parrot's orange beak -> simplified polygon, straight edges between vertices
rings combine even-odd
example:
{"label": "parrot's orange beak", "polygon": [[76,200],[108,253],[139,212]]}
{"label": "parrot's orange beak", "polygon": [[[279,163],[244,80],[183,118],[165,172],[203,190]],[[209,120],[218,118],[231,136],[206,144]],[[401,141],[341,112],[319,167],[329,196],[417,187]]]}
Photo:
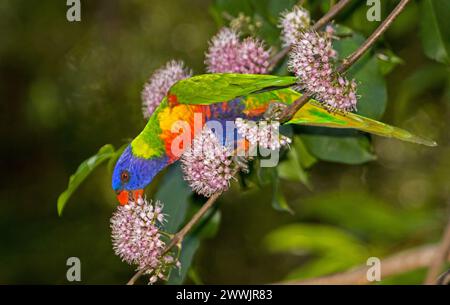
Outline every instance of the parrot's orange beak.
{"label": "parrot's orange beak", "polygon": [[117,193],[117,198],[120,204],[120,205],[124,205],[128,204],[129,201],[135,201],[143,197],[144,191],[143,189],[139,189],[137,190],[130,191],[126,190],[123,190]]}

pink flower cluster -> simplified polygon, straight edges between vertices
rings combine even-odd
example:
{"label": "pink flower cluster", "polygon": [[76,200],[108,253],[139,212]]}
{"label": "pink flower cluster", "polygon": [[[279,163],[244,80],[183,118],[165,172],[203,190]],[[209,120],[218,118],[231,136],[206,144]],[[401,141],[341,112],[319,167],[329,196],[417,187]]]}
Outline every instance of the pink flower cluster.
{"label": "pink flower cluster", "polygon": [[278,27],[281,28],[281,38],[283,46],[287,47],[297,43],[302,32],[308,29],[311,21],[309,11],[299,6],[294,6],[292,10],[283,12],[281,15]]}
{"label": "pink flower cluster", "polygon": [[158,278],[164,279],[167,268],[173,265],[179,265],[172,256],[168,254],[162,257],[162,253],[165,247],[165,242],[161,239],[160,226],[164,221],[164,215],[162,212],[162,205],[158,200],[153,204],[141,198],[134,202],[130,202],[126,205],[118,207],[110,220],[112,232],[112,242],[114,251],[121,259],[129,264],[133,264],[138,266],[138,270],[146,269],[146,274],[151,274],[150,283],[156,282]]}
{"label": "pink flower cluster", "polygon": [[184,172],[184,178],[189,184],[192,189],[199,194],[209,197],[216,192],[221,192],[228,189],[235,165],[232,160],[231,151],[227,148],[221,145],[213,132],[208,128],[204,128],[200,133],[196,135],[190,148],[186,149],[181,158],[181,165]]}
{"label": "pink flower cluster", "polygon": [[280,124],[278,121],[272,120],[268,122],[266,121],[260,121],[257,123],[253,121],[248,121],[238,117],[235,121],[235,124],[237,128],[238,134],[249,141],[252,146],[260,145],[260,147],[272,150],[276,150],[291,143],[291,139],[285,136],[279,134],[279,128]]}
{"label": "pink flower cluster", "polygon": [[301,39],[294,45],[289,58],[288,66],[289,70],[297,76],[301,88],[329,107],[346,111],[351,111],[356,109],[357,100],[356,91],[356,82],[353,80],[349,81],[344,77],[339,75],[334,69],[333,62],[336,57],[336,51],[332,48],[331,39],[332,31],[328,30],[325,35],[321,35],[316,32],[308,32],[302,33]]}
{"label": "pink flower cluster", "polygon": [[145,118],[149,118],[152,114],[155,108],[157,108],[162,100],[165,96],[172,85],[178,81],[192,76],[192,71],[186,67],[182,61],[171,60],[164,66],[154,72],[145,85],[141,93],[143,114]]}
{"label": "pink flower cluster", "polygon": [[241,41],[238,32],[226,27],[224,27],[212,38],[209,44],[209,48],[206,54],[205,64],[207,65],[207,71],[211,73],[232,73],[255,74],[264,74],[268,72],[270,52],[265,47],[263,42],[253,37],[249,37]]}

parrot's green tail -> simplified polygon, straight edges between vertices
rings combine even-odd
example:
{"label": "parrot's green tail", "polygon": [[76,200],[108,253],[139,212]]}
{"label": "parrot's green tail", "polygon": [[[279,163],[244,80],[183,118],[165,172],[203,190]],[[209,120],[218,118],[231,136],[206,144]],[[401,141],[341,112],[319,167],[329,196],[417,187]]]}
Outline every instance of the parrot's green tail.
{"label": "parrot's green tail", "polygon": [[355,129],[380,136],[399,139],[405,141],[428,146],[437,146],[436,142],[413,134],[406,130],[393,126],[371,119],[352,113],[332,113],[325,109],[317,101],[311,101],[300,109],[287,124],[295,124],[319,126],[334,128],[348,128]]}
{"label": "parrot's green tail", "polygon": [[[315,100],[311,100],[301,108],[286,124],[294,124],[325,127],[332,128],[346,128],[355,129],[384,137],[395,138],[404,141],[430,146],[437,146],[436,142],[413,134],[406,130],[396,127],[368,118],[349,112],[332,112]],[[253,98],[257,100],[261,103],[267,102],[269,100],[275,100],[288,105],[292,103],[302,95],[296,91],[291,89],[281,89],[254,95]]]}
{"label": "parrot's green tail", "polygon": [[291,120],[285,124],[296,124],[337,128],[346,128],[355,129],[380,136],[391,138],[395,138],[404,141],[433,147],[438,145],[436,142],[413,134],[406,130],[393,126],[365,117],[349,112],[331,112],[323,107],[318,101],[311,100],[298,111]]}

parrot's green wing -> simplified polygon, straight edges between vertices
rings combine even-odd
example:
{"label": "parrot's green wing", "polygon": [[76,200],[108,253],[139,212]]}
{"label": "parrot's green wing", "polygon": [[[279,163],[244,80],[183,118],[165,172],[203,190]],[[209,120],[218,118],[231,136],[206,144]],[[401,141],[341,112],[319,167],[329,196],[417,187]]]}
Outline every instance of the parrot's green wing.
{"label": "parrot's green wing", "polygon": [[168,94],[175,96],[177,102],[183,104],[212,104],[231,100],[235,98],[251,94],[260,91],[277,89],[289,86],[296,83],[296,78],[292,76],[259,75],[249,74],[203,74],[182,80],[174,84],[170,89]]}
{"label": "parrot's green wing", "polygon": [[[315,100],[311,100],[301,108],[287,124],[295,124],[326,127],[333,128],[347,128],[354,129],[385,137],[394,138],[405,141],[430,146],[437,146],[436,142],[415,135],[403,129],[399,128],[371,119],[349,112],[331,112]],[[291,89],[282,89],[253,95],[258,99],[277,100],[286,104],[290,104],[302,95]]]}

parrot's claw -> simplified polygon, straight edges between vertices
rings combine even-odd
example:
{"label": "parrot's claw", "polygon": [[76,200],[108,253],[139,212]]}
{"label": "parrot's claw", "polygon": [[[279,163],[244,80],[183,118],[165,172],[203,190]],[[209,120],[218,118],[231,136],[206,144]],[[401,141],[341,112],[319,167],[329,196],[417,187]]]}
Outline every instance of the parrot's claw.
{"label": "parrot's claw", "polygon": [[280,120],[281,116],[286,108],[287,108],[287,105],[282,103],[277,102],[273,102],[269,104],[269,105],[263,116],[265,120]]}

